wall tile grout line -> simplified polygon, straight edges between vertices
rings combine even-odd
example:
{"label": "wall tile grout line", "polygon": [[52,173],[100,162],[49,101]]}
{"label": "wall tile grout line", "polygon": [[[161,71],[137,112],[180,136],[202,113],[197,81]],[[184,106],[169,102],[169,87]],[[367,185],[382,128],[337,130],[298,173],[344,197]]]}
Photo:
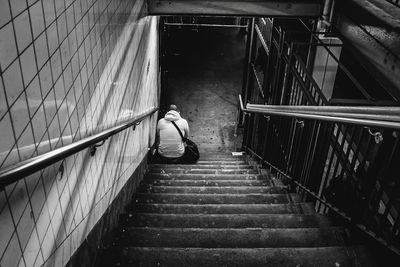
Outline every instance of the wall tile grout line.
{"label": "wall tile grout line", "polygon": [[[123,86],[114,84],[109,99],[107,96],[110,89],[109,83],[119,78],[114,69],[124,62],[121,58],[127,36],[126,30],[129,23],[139,23],[140,18],[136,13],[143,2],[106,0],[76,1],[51,0],[48,5],[43,1],[24,1],[25,8],[21,11],[17,6],[18,16],[11,14],[11,4],[8,0],[11,18],[0,29],[7,27],[12,30],[3,33],[12,35],[16,45],[11,51],[15,51],[16,58],[4,60],[7,64],[0,66],[0,76],[7,108],[1,118],[10,119],[10,132],[13,136],[14,143],[10,142],[13,150],[3,154],[5,164],[10,164],[17,155],[20,160],[30,154],[35,155],[70,142],[83,137],[112,125],[121,112],[114,111],[106,115],[103,120],[99,120],[99,115],[103,110],[121,106],[136,110],[143,105],[129,97],[122,97],[121,93],[140,95],[136,91],[141,89],[131,86],[132,81]],[[19,247],[22,256],[15,255],[21,265],[40,265],[44,263],[66,263],[112,199],[119,190],[132,169],[136,166],[135,162],[117,164],[104,149],[99,149],[95,157],[89,157],[86,150],[48,167],[22,180],[18,186],[28,193],[20,218],[14,216],[22,211],[10,201],[16,198],[16,184],[9,187],[3,192],[9,200],[8,208],[14,217],[9,226],[15,229],[15,236],[7,242]],[[142,44],[139,53],[143,53],[135,63],[134,75],[131,79],[140,81],[136,76],[144,74],[139,61],[146,59],[146,45]],[[121,136],[109,140],[114,147],[111,153],[118,153],[124,159]],[[128,144],[132,144],[131,138],[144,138],[144,126],[138,128],[134,135],[127,135],[129,140]],[[59,164],[64,164],[65,172],[61,181],[57,172]],[[0,263],[13,257],[14,252],[4,251],[7,258],[1,256]],[[19,32],[13,22],[27,25],[26,30]],[[9,78],[16,67],[18,72],[13,81],[4,79]],[[33,243],[39,242],[38,246],[30,252],[25,252]],[[33,142],[32,150],[22,150],[29,142]],[[142,30],[135,38],[151,28],[140,26]],[[86,171],[82,172],[82,161],[87,161]],[[30,224],[26,230],[22,230],[22,222]],[[157,21],[144,19],[146,25]],[[120,75],[127,75],[130,71],[124,69]],[[27,36],[16,36],[29,31]],[[136,47],[129,47],[132,51],[136,51]],[[129,22],[130,17],[135,19]]]}

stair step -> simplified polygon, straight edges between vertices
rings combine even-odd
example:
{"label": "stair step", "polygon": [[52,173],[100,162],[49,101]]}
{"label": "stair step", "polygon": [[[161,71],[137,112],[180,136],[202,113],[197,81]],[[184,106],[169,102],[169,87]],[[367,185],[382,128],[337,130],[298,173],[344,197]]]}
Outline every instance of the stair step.
{"label": "stair step", "polygon": [[301,198],[296,194],[178,194],[156,193],[137,193],[135,196],[135,200],[138,203],[158,203],[181,204],[268,204],[273,203],[277,204],[279,203],[283,204],[295,202],[301,202]]}
{"label": "stair step", "polygon": [[247,161],[247,158],[244,156],[231,156],[227,155],[215,156],[203,156],[201,154],[199,160],[202,161]]}
{"label": "stair step", "polygon": [[194,174],[190,173],[186,174],[172,174],[168,173],[153,173],[147,174],[144,180],[146,182],[147,179],[153,180],[160,179],[171,179],[180,180],[178,179],[187,180],[263,180],[270,179],[267,175],[255,174]]}
{"label": "stair step", "polygon": [[200,152],[200,158],[211,158],[209,157],[218,158],[222,158],[226,157],[231,158],[242,158],[246,157],[246,154],[238,155],[234,155],[231,153],[214,153]]}
{"label": "stair step", "polygon": [[249,228],[245,229],[215,228],[159,228],[137,227],[127,227],[122,230],[122,235],[116,240],[117,245],[134,246],[169,247],[191,247],[214,248],[233,248],[237,247],[248,248],[256,248],[269,247],[273,248],[284,247],[306,247],[337,246],[344,245],[345,232],[342,227],[314,228],[278,229],[253,229]]}
{"label": "stair step", "polygon": [[292,214],[290,213],[299,214],[314,214],[315,212],[313,207],[313,203],[302,203],[280,204],[208,204],[197,205],[189,204],[138,204],[133,205],[129,208],[131,212],[152,213],[188,214]]}
{"label": "stair step", "polygon": [[195,169],[172,168],[164,169],[161,168],[157,169],[152,169],[153,168],[149,169],[149,174],[158,173],[164,173],[168,172],[168,174],[257,174],[260,172],[256,169],[212,169],[206,168],[208,169],[203,169],[199,168]]}
{"label": "stair step", "polygon": [[229,161],[211,160],[200,160],[196,162],[196,165],[216,165],[214,164],[221,165],[248,165],[248,162],[243,160],[241,162],[240,160],[234,161]]}
{"label": "stair step", "polygon": [[151,164],[148,169],[157,171],[161,169],[168,170],[168,171],[173,170],[182,170],[203,169],[224,169],[222,170],[229,169],[244,169],[242,170],[250,169],[254,169],[254,166],[249,165],[221,164],[207,164],[209,165],[203,164]]}
{"label": "stair step", "polygon": [[200,156],[199,161],[219,161],[224,162],[228,161],[232,162],[243,161],[247,162],[247,158],[245,157],[231,157],[227,156],[223,157],[214,157],[210,156],[208,157],[204,157]]}
{"label": "stair step", "polygon": [[315,213],[314,203],[305,203],[299,195],[287,192],[287,187],[279,180],[272,177],[267,170],[260,170],[258,165],[250,163],[248,155],[235,156],[230,153],[213,153],[201,152],[200,160],[195,164],[152,164],[148,166],[148,172],[124,213],[119,218],[119,233],[113,241],[114,245],[98,258],[97,266],[203,266],[279,266],[333,266],[337,267],[358,266],[368,267],[372,265],[364,248],[349,245],[345,230],[324,214]]}
{"label": "stair step", "polygon": [[190,179],[188,180],[183,178],[178,180],[174,179],[165,179],[161,180],[155,179],[147,179],[143,182],[153,185],[172,186],[271,186],[273,185],[271,180],[244,180],[246,179],[240,180],[222,180],[198,179],[200,180],[194,179]]}
{"label": "stair step", "polygon": [[336,247],[304,248],[183,248],[139,247],[113,247],[101,260],[99,266],[153,266],[173,267],[186,266],[196,267],[227,266],[244,266],[261,267],[272,266],[276,267],[299,266],[315,267],[328,266],[353,267],[360,266],[367,267],[371,266],[367,252],[363,248],[357,247],[335,246]]}
{"label": "stair step", "polygon": [[179,193],[202,194],[256,194],[280,194],[287,193],[286,187],[277,187],[255,186],[189,186],[161,186],[143,185],[138,192],[157,193]]}
{"label": "stair step", "polygon": [[187,228],[305,228],[328,227],[333,226],[333,223],[324,216],[319,214],[308,215],[302,214],[167,214],[145,213],[136,213],[125,222],[125,225],[144,227],[164,227]]}

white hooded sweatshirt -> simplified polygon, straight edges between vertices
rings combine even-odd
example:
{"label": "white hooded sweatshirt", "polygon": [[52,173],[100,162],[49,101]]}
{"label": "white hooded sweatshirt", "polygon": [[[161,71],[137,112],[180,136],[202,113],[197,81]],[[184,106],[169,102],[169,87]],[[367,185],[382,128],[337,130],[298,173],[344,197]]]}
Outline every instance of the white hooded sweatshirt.
{"label": "white hooded sweatshirt", "polygon": [[169,158],[176,158],[180,157],[184,154],[185,148],[181,137],[179,133],[175,127],[170,121],[174,121],[181,131],[184,137],[189,137],[189,127],[187,121],[180,116],[179,112],[172,110],[165,115],[163,119],[160,119],[157,125],[157,132],[159,139],[159,144],[158,151],[160,155]]}

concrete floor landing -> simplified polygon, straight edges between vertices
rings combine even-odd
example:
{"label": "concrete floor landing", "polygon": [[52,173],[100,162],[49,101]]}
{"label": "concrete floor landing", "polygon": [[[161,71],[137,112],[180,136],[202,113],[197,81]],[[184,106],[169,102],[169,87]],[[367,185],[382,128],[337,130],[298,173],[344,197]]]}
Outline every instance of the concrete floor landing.
{"label": "concrete floor landing", "polygon": [[188,120],[190,129],[190,136],[199,146],[200,151],[209,152],[220,151],[218,152],[240,151],[242,136],[240,128],[237,136],[234,136],[237,107],[237,96],[241,91],[243,70],[245,55],[245,35],[240,33],[239,29],[225,28],[200,28],[196,31],[185,28],[179,29],[175,26],[174,30],[171,27],[168,42],[169,55],[167,60],[168,80],[168,102],[176,104],[181,110],[181,115]]}

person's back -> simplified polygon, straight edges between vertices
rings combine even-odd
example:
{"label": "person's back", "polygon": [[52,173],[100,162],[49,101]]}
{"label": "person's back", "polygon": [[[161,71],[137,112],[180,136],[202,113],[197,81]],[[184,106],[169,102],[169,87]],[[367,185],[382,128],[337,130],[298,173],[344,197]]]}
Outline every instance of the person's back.
{"label": "person's back", "polygon": [[160,119],[157,125],[157,135],[159,143],[158,148],[158,152],[160,156],[167,158],[178,158],[184,155],[185,147],[183,142],[181,136],[176,128],[171,121],[174,121],[181,131],[185,138],[189,136],[189,127],[187,122],[185,119],[181,118],[180,114],[175,105],[171,105],[170,109],[162,119]]}

